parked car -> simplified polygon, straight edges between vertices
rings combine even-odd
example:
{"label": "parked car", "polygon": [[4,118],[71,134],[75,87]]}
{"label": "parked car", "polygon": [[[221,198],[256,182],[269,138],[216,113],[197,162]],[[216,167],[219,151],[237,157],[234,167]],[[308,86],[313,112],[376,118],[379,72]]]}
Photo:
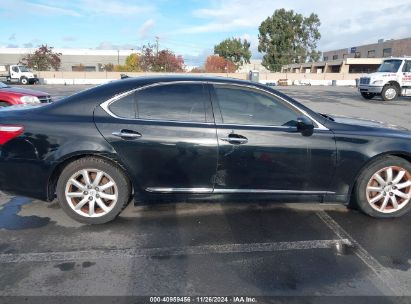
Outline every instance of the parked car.
{"label": "parked car", "polygon": [[62,209],[77,221],[90,224],[104,223],[113,220],[132,198],[137,202],[163,198],[168,200],[195,199],[220,200],[259,199],[330,202],[353,204],[370,216],[381,218],[401,216],[411,209],[411,132],[376,122],[321,115],[311,110],[286,95],[264,85],[244,81],[220,78],[169,76],[124,79],[93,88],[42,107],[22,107],[10,112],[7,108],[0,111],[0,189],[7,192],[50,201],[57,197]]}
{"label": "parked car", "polygon": [[11,87],[1,82],[0,83],[0,108],[14,105],[25,104],[31,104],[48,103],[52,102],[51,96],[47,93],[39,91],[14,87]]}

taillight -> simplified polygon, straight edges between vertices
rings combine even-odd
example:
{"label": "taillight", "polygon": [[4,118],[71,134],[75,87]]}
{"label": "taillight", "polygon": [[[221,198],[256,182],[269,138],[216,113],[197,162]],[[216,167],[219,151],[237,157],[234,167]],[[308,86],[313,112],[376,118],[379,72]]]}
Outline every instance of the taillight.
{"label": "taillight", "polygon": [[23,126],[15,125],[0,125],[0,145],[2,145],[6,143],[14,138],[18,136],[24,132],[24,128]]}

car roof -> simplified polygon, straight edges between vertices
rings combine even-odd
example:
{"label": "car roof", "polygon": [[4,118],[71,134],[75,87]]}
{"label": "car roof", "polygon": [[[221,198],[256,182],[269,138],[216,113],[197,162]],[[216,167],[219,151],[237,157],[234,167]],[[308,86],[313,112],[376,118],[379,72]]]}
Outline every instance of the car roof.
{"label": "car roof", "polygon": [[233,78],[218,76],[189,75],[181,74],[175,74],[171,75],[154,75],[135,77],[131,77],[122,79],[114,82],[129,82],[134,84],[145,83],[170,82],[181,81],[216,82],[234,83],[249,84],[256,84],[249,81]]}

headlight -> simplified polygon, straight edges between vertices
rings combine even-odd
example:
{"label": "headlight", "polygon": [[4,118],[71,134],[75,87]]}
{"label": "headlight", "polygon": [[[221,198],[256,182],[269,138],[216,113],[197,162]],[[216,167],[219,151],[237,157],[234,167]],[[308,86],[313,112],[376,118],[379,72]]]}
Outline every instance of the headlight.
{"label": "headlight", "polygon": [[375,80],[377,81],[373,81],[372,84],[376,85],[383,84],[383,80]]}
{"label": "headlight", "polygon": [[20,101],[25,104],[35,104],[40,103],[39,99],[35,96],[22,96],[21,98],[20,96]]}

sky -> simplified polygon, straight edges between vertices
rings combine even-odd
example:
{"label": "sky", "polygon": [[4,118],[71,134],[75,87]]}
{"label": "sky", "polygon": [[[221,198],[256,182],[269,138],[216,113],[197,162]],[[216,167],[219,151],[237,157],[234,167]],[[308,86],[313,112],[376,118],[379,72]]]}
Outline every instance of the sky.
{"label": "sky", "polygon": [[320,30],[322,37],[318,44],[319,51],[325,51],[376,42],[380,39],[395,39],[411,37],[411,0],[388,0],[311,0],[191,0],[58,0],[0,0],[0,14],[2,21],[0,40],[0,47],[25,47],[34,48],[42,44],[46,44],[59,48],[124,49],[137,49],[143,45],[155,41],[155,37],[159,37],[160,48],[168,48],[184,57],[187,65],[202,65],[206,56],[212,53],[214,45],[227,38],[234,37],[250,40],[253,58],[262,58],[258,51],[258,26],[278,8],[291,9],[306,16],[313,12],[319,15],[322,24]]}

